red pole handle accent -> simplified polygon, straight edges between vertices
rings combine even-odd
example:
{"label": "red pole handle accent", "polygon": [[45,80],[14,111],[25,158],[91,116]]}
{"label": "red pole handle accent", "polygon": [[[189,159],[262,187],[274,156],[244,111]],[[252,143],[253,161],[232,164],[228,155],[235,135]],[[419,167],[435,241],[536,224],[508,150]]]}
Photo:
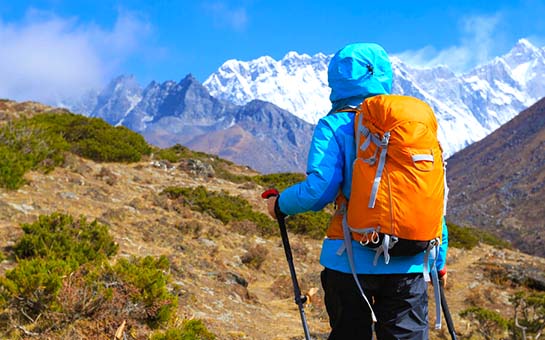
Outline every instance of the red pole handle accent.
{"label": "red pole handle accent", "polygon": [[273,196],[279,196],[280,193],[279,192],[277,189],[272,188],[265,191],[261,194],[261,196],[263,199],[267,199]]}

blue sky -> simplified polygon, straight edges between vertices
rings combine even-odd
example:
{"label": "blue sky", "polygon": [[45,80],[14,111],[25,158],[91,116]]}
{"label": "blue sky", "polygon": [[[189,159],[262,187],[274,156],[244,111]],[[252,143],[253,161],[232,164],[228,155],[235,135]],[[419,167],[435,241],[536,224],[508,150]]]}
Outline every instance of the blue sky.
{"label": "blue sky", "polygon": [[351,1],[293,0],[102,0],[86,1],[66,0],[16,1],[0,0],[0,98],[48,100],[60,93],[75,94],[90,86],[99,86],[118,74],[133,74],[144,87],[151,81],[180,80],[189,72],[202,82],[227,59],[250,60],[266,54],[279,60],[289,51],[312,54],[320,52],[331,54],[348,42],[376,42],[384,46],[387,51],[414,65],[425,66],[445,64],[460,72],[506,52],[521,38],[526,38],[539,47],[545,46],[545,3],[540,0],[512,1],[503,0],[487,1],[416,1],[392,0],[387,2],[358,0]]}

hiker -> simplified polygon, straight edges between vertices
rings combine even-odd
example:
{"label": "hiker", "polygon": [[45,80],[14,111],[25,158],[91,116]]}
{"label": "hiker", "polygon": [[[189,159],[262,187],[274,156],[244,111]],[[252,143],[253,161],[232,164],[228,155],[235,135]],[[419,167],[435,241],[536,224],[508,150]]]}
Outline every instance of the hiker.
{"label": "hiker", "polygon": [[[323,242],[320,261],[324,268],[320,275],[325,297],[325,303],[331,328],[329,340],[372,339],[374,329],[377,339],[428,339],[428,299],[425,275],[432,261],[430,247],[407,256],[388,256],[389,245],[384,248],[386,253],[377,252],[375,248],[360,245],[357,240],[345,241],[339,207],[346,201],[350,202],[352,188],[353,164],[356,157],[355,134],[355,111],[364,100],[382,95],[390,95],[393,75],[391,65],[386,52],[381,46],[371,43],[348,44],[334,55],[328,67],[328,79],[331,90],[330,98],[332,105],[330,112],[317,123],[308,155],[307,176],[305,180],[288,188],[278,195],[267,200],[268,211],[273,218],[311,211],[319,211],[332,202],[336,202],[337,211],[327,231],[327,236]],[[443,217],[443,210],[439,209],[438,232],[441,237],[434,260],[438,276],[446,280],[447,229]],[[354,261],[352,267],[347,249],[347,241]],[[374,238],[378,233],[369,239],[376,243]],[[376,315],[376,324],[372,321]]]}

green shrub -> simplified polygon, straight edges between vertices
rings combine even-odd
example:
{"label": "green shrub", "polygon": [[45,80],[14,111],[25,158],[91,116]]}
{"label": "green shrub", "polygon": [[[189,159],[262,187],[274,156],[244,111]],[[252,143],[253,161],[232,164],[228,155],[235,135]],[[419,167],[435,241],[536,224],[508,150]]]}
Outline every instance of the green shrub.
{"label": "green shrub", "polygon": [[148,256],[143,258],[134,258],[130,260],[122,259],[117,262],[113,268],[114,275],[126,284],[134,286],[136,289],[131,297],[134,302],[141,303],[146,307],[146,314],[145,321],[152,327],[157,327],[168,322],[171,318],[177,307],[177,297],[168,291],[167,286],[169,278],[166,273],[170,267],[170,263],[166,257],[162,256],[156,259],[152,257]]}
{"label": "green shrub", "polygon": [[53,310],[57,310],[56,299],[64,277],[77,267],[77,263],[54,259],[32,258],[34,259],[24,260],[20,261],[16,267],[6,273],[4,278],[0,278],[0,299],[4,304],[10,301],[16,306],[13,307],[34,319],[44,311],[48,309]]}
{"label": "green shrub", "polygon": [[5,320],[14,320],[20,325],[32,324],[32,332],[42,335],[53,329],[61,330],[79,319],[90,319],[95,318],[107,324],[113,320],[128,319],[144,322],[152,328],[168,323],[172,318],[178,303],[177,296],[168,290],[169,277],[166,273],[170,265],[166,257],[154,258],[150,257],[119,260],[114,266],[105,261],[119,249],[108,233],[106,226],[93,222],[88,224],[83,217],[75,221],[71,216],[55,213],[48,216],[41,216],[35,223],[22,225],[24,234],[14,247],[14,253],[18,261],[17,266],[0,278],[0,325]]}
{"label": "green shrub", "polygon": [[161,149],[155,152],[154,153],[154,158],[155,158],[159,160],[165,160],[174,163],[181,161],[182,157],[178,154],[172,148],[168,148],[166,149]]}
{"label": "green shrub", "polygon": [[518,318],[518,323],[521,327],[512,328],[517,338],[525,339],[522,336],[521,328],[524,327],[526,335],[534,335],[529,339],[537,339],[545,328],[545,292],[534,292],[536,291],[525,292],[519,291],[510,298],[510,302],[512,303],[516,314]]}
{"label": "green shrub", "polygon": [[202,152],[194,151],[180,144],[177,144],[171,147],[157,150],[154,153],[155,158],[159,160],[166,160],[174,163],[179,162],[184,159],[194,158],[195,159],[204,159],[219,158],[213,155],[207,154]]}
{"label": "green shrub", "polygon": [[498,237],[489,232],[485,231],[484,232],[480,231],[479,233],[480,241],[486,244],[499,248],[506,248],[510,250],[511,246],[510,242],[504,239]]}
{"label": "green shrub", "polygon": [[191,150],[188,148],[179,144],[177,144],[171,147],[155,151],[154,155],[156,159],[162,160],[166,160],[173,163],[179,162],[185,159],[197,159],[210,164],[214,170],[215,174],[215,177],[227,180],[234,183],[239,183],[248,182],[253,179],[249,176],[236,174],[228,170],[228,167],[233,165],[233,162],[220,158],[219,156]]}
{"label": "green shrub", "polygon": [[478,245],[480,242],[502,248],[510,248],[509,242],[502,240],[488,232],[483,230],[479,230],[475,228],[460,226],[450,222],[447,222],[449,242],[449,245],[456,248],[471,249]]}
{"label": "green shrub", "polygon": [[57,297],[64,278],[83,264],[95,261],[104,260],[117,252],[118,247],[108,233],[107,227],[96,222],[89,223],[82,217],[76,221],[69,215],[55,213],[47,216],[40,216],[36,222],[22,225],[24,234],[12,249],[18,260],[17,266],[6,273],[5,277],[0,278],[0,303],[5,304],[10,304],[23,313],[34,317],[47,310],[58,310]]}
{"label": "green shrub", "polygon": [[448,240],[449,246],[457,248],[466,249],[471,249],[478,245],[479,239],[476,233],[472,228],[464,227],[459,226],[455,224],[449,222],[447,223],[448,233]]}
{"label": "green shrub", "polygon": [[173,328],[169,329],[164,332],[160,332],[152,335],[151,340],[214,340],[216,339],[215,335],[208,330],[205,325],[201,320],[195,319],[189,320],[184,320],[181,328]]}
{"label": "green shrub", "polygon": [[502,339],[509,328],[511,326],[510,321],[502,317],[499,313],[485,308],[477,307],[471,307],[461,312],[460,316],[470,319],[476,326],[475,331],[483,335],[485,339]]}
{"label": "green shrub", "polygon": [[249,221],[254,222],[263,234],[270,234],[274,231],[275,222],[265,214],[254,211],[248,201],[240,197],[230,195],[226,192],[209,192],[202,186],[193,188],[168,187],[162,192],[170,198],[180,200],[184,205],[188,206],[193,210],[205,213],[221,221],[225,224],[236,221]]}
{"label": "green shrub", "polygon": [[252,177],[244,175],[236,174],[235,174],[230,171],[226,169],[225,164],[219,161],[215,161],[212,165],[214,169],[215,173],[215,177],[219,178],[235,183],[241,183],[250,182],[252,181]]}
{"label": "green shrub", "polygon": [[274,173],[276,174],[271,174],[254,176],[253,179],[256,183],[261,185],[267,188],[275,188],[280,191],[282,191],[288,187],[296,183],[303,181],[307,177],[301,173]]}
{"label": "green shrub", "polygon": [[[172,199],[178,199],[185,205],[194,210],[208,214],[213,217],[218,219],[224,223],[248,221],[254,222],[261,232],[266,235],[270,235],[276,233],[277,227],[277,223],[266,215],[262,213],[254,211],[248,201],[240,197],[230,195],[225,192],[209,192],[202,186],[193,188],[168,187],[162,192]],[[287,217],[286,222],[287,228],[294,233],[306,235],[316,239],[323,238],[331,217],[331,213],[324,211],[310,212]]]}
{"label": "green shrub", "polygon": [[20,258],[29,258],[40,257],[50,259],[57,259],[64,260],[69,259],[75,261],[78,265],[97,260],[105,259],[115,254],[118,250],[118,246],[108,232],[108,228],[104,225],[98,223],[96,220],[89,224],[83,216],[79,220],[75,220],[69,215],[54,213],[46,216],[40,216],[37,221],[31,224],[23,224],[22,227],[24,234],[20,240],[14,245],[14,253]]}
{"label": "green shrub", "polygon": [[10,122],[0,128],[0,186],[10,189],[16,189],[25,183],[23,176],[28,170],[35,169],[40,169],[46,171],[52,170],[56,166],[62,163],[63,159],[63,151],[67,150],[68,145],[59,135],[48,135],[42,131],[36,130],[29,126],[27,119],[14,122]]}
{"label": "green shrub", "polygon": [[316,212],[308,212],[291,216],[286,219],[286,225],[288,229],[295,233],[300,234],[306,235],[314,239],[322,239],[325,235],[325,233],[331,219],[331,213],[323,211]]}
{"label": "green shrub", "polygon": [[150,155],[151,149],[142,136],[124,127],[114,127],[102,120],[64,112],[38,114],[31,118],[25,118],[10,122],[0,128],[0,186],[10,189],[16,189],[25,183],[23,176],[28,170],[35,169],[49,171],[64,162],[64,152],[70,151],[81,156],[97,161],[106,161],[129,162],[139,161],[143,155]]}
{"label": "green shrub", "polygon": [[9,189],[16,189],[21,186],[25,183],[24,175],[31,167],[32,169],[32,164],[29,164],[19,157],[17,152],[3,145],[0,145],[0,186]]}
{"label": "green shrub", "polygon": [[81,115],[73,114],[43,114],[35,116],[28,121],[37,129],[41,129],[55,135],[62,135],[65,140],[70,144],[70,151],[83,157],[91,159],[95,161],[116,162],[135,162],[140,160],[143,155],[150,155],[151,149],[142,136],[122,126],[113,127],[102,119],[96,118],[89,118]]}

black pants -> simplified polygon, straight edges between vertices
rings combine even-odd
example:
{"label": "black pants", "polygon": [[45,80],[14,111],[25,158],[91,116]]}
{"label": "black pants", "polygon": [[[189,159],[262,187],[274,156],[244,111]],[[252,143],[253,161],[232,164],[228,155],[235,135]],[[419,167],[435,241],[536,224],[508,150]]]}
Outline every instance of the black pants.
{"label": "black pants", "polygon": [[[397,339],[428,339],[428,305],[427,286],[422,274],[386,274],[382,275],[357,275],[367,297],[371,303],[377,319],[375,326],[375,332],[378,340]],[[352,275],[328,269],[324,269],[321,274],[321,279],[325,294],[325,304],[329,317],[332,330],[328,340],[357,340],[372,339],[372,322],[370,310],[360,293]]]}

